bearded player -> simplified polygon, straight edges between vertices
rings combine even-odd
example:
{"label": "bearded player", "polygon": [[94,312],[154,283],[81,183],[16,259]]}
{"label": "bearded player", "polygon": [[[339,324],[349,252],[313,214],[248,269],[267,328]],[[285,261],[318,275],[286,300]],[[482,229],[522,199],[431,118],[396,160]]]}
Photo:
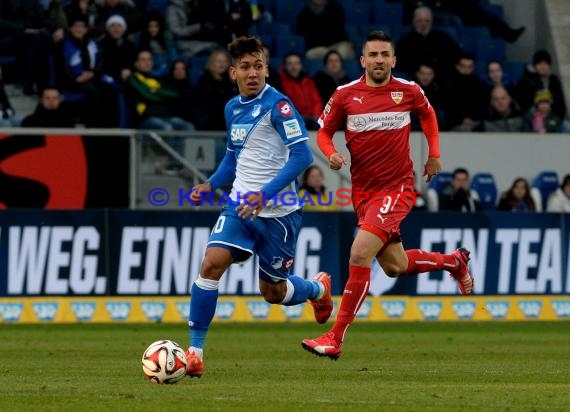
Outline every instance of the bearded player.
{"label": "bearded player", "polygon": [[337,151],[332,140],[335,131],[345,122],[345,138],[351,158],[352,200],[358,219],[359,230],[351,248],[349,267],[349,278],[345,287],[336,321],[330,331],[315,339],[304,339],[301,346],[317,355],[336,359],[340,356],[346,332],[367,295],[370,282],[370,265],[375,257],[387,275],[391,277],[441,270],[447,270],[456,281],[463,295],[472,294],[474,281],[468,269],[469,251],[461,247],[449,255],[415,249],[404,250],[400,235],[400,224],[410,211],[415,202],[413,164],[410,155],[410,112],[417,112],[429,147],[429,154],[423,170],[428,182],[441,171],[438,128],[435,112],[419,86],[415,83],[393,77],[390,72],[396,64],[395,47],[389,35],[381,31],[372,31],[364,42],[360,60],[365,73],[361,78],[343,86],[338,87],[326,106],[319,120],[320,128],[317,135],[318,146],[327,158],[331,169],[338,170],[347,163],[346,157]]}

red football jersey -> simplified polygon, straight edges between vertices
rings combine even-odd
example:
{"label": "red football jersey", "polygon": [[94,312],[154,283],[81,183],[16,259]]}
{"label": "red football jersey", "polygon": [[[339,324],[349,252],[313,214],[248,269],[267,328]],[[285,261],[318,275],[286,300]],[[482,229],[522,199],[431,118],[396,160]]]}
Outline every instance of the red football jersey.
{"label": "red football jersey", "polygon": [[332,136],[345,121],[345,141],[351,156],[351,169],[353,192],[379,192],[392,190],[405,181],[413,183],[413,166],[410,153],[410,134],[411,124],[410,113],[414,111],[422,114],[429,112],[430,104],[420,87],[416,83],[393,77],[387,85],[380,87],[371,87],[365,84],[365,76],[345,85],[338,87],[326,106],[319,120],[321,126]]}

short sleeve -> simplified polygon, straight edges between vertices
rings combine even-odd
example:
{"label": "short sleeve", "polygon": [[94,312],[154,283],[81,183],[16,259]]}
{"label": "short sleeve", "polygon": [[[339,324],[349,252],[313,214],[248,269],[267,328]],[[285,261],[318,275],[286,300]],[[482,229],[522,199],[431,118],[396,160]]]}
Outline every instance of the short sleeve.
{"label": "short sleeve", "polygon": [[303,119],[290,101],[286,99],[281,99],[274,104],[271,115],[272,123],[274,127],[281,137],[284,144],[288,146],[299,141],[308,139],[308,134]]}
{"label": "short sleeve", "polygon": [[346,116],[342,101],[342,93],[337,89],[327,103],[318,121],[321,128],[327,129],[333,135],[339,128],[344,121]]}

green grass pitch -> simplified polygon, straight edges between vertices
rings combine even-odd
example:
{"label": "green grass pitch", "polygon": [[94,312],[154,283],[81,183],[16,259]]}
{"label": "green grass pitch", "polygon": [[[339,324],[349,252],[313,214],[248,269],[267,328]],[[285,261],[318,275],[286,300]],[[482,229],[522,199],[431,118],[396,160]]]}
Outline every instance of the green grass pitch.
{"label": "green grass pitch", "polygon": [[188,341],[185,324],[123,325],[0,325],[0,411],[270,411],[461,411],[535,411],[570,410],[570,322],[498,323],[358,323],[352,327],[346,340],[343,356],[336,362],[308,354],[300,346],[301,338],[318,336],[326,327],[309,324],[216,324],[211,328],[206,347],[206,371],[201,379],[186,379],[174,385],[156,385],[144,380],[140,364],[141,353],[154,340],[165,338],[176,340],[185,347]]}

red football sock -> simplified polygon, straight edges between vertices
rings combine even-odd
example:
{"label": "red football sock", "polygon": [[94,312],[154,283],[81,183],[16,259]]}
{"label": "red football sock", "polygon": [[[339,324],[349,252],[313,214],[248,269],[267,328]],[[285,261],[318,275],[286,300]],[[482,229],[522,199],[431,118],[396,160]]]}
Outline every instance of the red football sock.
{"label": "red football sock", "polygon": [[344,290],[340,306],[336,320],[331,330],[340,342],[344,341],[344,336],[348,327],[353,321],[357,312],[364,301],[367,295],[370,283],[370,267],[349,266],[349,277]]}
{"label": "red football sock", "polygon": [[448,254],[442,254],[438,252],[429,252],[416,249],[405,250],[409,261],[406,274],[415,274],[439,270],[453,271],[457,269],[457,261],[454,255]]}

